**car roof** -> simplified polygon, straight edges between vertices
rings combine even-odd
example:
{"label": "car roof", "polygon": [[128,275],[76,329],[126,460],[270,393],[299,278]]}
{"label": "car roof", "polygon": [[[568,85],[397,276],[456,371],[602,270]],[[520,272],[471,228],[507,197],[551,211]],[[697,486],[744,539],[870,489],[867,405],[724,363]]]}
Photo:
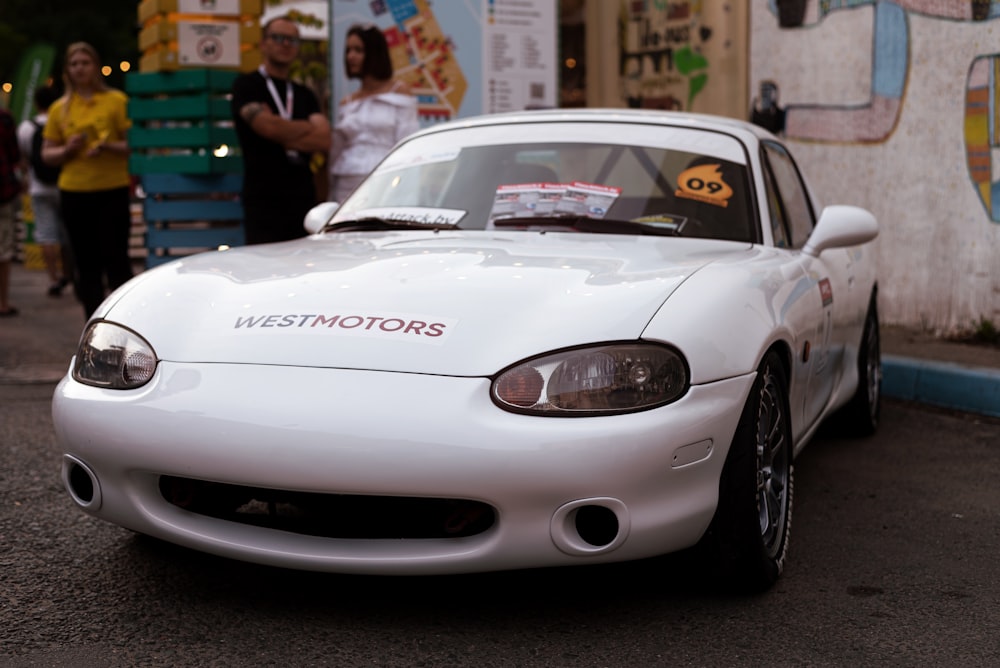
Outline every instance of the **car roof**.
{"label": "car roof", "polygon": [[438,124],[418,132],[419,135],[432,134],[457,128],[507,124],[573,122],[617,123],[687,127],[700,130],[722,131],[736,136],[749,145],[762,140],[778,141],[776,137],[767,130],[748,121],[724,116],[698,113],[626,108],[569,108],[565,109],[543,109],[507,112],[469,117]]}

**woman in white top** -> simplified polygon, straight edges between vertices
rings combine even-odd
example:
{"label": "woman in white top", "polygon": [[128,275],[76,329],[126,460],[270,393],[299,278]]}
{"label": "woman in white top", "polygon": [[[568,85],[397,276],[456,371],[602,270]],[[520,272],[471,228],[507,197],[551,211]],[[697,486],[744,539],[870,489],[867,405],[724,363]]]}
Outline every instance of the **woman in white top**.
{"label": "woman in white top", "polygon": [[344,98],[340,103],[334,128],[330,162],[330,201],[342,202],[398,141],[419,128],[415,98],[411,94],[406,84],[393,78],[393,71],[386,38],[376,25],[355,25],[348,30],[344,58],[346,75],[350,79],[360,79],[361,85],[358,90]]}

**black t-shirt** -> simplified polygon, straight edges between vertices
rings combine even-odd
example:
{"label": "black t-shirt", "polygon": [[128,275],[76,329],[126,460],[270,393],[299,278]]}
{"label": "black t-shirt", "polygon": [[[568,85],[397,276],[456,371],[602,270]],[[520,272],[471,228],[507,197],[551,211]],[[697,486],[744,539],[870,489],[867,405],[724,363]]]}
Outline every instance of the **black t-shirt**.
{"label": "black t-shirt", "polygon": [[[259,71],[239,75],[233,83],[231,104],[235,127],[243,154],[244,168],[244,198],[297,197],[308,198],[310,205],[315,201],[315,192],[313,176],[309,165],[311,155],[300,152],[296,161],[289,157],[282,146],[259,135],[251,129],[237,111],[250,102],[263,102],[276,114],[280,113],[268,88],[266,80]],[[285,103],[288,84],[293,85],[293,120],[303,120],[315,113],[321,113],[318,99],[310,89],[300,84],[280,79],[272,79],[280,100]]]}

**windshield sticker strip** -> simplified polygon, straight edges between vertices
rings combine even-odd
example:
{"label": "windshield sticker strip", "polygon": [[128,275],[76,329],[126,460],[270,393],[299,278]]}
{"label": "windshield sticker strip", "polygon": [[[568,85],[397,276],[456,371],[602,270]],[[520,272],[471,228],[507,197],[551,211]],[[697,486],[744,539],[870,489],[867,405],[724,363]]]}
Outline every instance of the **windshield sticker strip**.
{"label": "windshield sticker strip", "polygon": [[[417,224],[436,225],[457,225],[467,213],[465,210],[408,206],[386,207],[369,208],[351,213],[349,219],[360,219],[368,217],[392,221]],[[335,218],[334,223],[339,222]]]}

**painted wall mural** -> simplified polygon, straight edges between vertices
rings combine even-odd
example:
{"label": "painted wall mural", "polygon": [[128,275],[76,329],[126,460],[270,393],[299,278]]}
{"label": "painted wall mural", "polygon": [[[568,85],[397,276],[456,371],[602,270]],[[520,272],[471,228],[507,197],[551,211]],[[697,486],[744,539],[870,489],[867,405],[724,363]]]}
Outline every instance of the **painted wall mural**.
{"label": "painted wall mural", "polygon": [[984,318],[1000,324],[1000,19],[1000,0],[752,0],[751,21],[750,117],[793,142],[807,172],[818,174],[821,201],[857,203],[872,210],[879,219],[882,302],[886,322],[919,326],[940,332],[954,332]]}
{"label": "painted wall mural", "polygon": [[[811,140],[860,142],[884,140],[891,132],[896,123],[906,84],[908,57],[908,34],[906,12],[894,3],[879,2],[875,0],[844,0],[844,2],[820,2],[817,23],[832,12],[843,9],[851,9],[864,4],[875,5],[872,62],[871,95],[867,104],[856,106],[825,106],[806,104],[792,105],[785,110],[785,136]],[[782,23],[783,27],[789,28],[787,17]],[[781,7],[787,7],[792,3],[784,2]]]}
{"label": "painted wall mural", "polygon": [[[874,10],[872,41],[871,95],[868,103],[860,105],[843,105],[793,104],[781,109],[776,105],[778,82],[767,82],[754,104],[754,120],[791,138],[813,141],[842,142],[881,142],[888,138],[897,125],[910,69],[909,13],[946,20],[984,22],[1000,17],[1000,0],[815,0],[812,9],[808,0],[769,0],[771,12],[776,16],[782,28],[812,28],[834,12],[872,6]],[[1000,223],[1000,181],[992,182],[992,149],[1000,145],[995,129],[997,113],[996,96],[995,58],[976,59],[970,66],[966,108],[965,134],[971,178],[992,221]]]}
{"label": "painted wall mural", "polygon": [[1000,171],[1000,161],[997,156],[1000,151],[1000,90],[997,85],[1000,78],[1000,54],[977,58],[970,67],[966,98],[965,138],[970,174],[985,208],[993,222],[1000,223],[1000,179],[994,180],[996,172]]}

